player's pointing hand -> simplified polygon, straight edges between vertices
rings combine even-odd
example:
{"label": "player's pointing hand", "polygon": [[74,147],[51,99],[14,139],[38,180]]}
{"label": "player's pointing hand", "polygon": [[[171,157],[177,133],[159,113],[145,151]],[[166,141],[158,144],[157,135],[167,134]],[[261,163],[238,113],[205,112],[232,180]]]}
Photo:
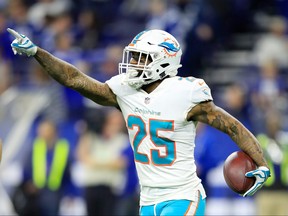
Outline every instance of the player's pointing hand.
{"label": "player's pointing hand", "polygon": [[10,28],[7,28],[7,31],[12,35],[19,41],[21,41],[23,39],[19,33],[14,30]]}
{"label": "player's pointing hand", "polygon": [[26,36],[22,34],[20,34],[16,31],[12,29],[8,28],[7,29],[7,30],[11,35],[15,37],[15,38],[11,44],[12,49],[15,55],[18,54],[22,55],[23,53],[27,55],[29,58],[29,56],[33,56],[36,54],[37,50],[37,46]]}

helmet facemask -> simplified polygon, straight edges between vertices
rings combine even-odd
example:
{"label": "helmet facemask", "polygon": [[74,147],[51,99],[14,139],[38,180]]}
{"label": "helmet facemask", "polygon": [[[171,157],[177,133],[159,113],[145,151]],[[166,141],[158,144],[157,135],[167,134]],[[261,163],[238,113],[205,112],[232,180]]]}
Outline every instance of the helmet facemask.
{"label": "helmet facemask", "polygon": [[[125,48],[123,52],[123,56],[122,61],[119,65],[119,72],[120,74],[125,73],[126,75],[125,79],[122,81],[137,89],[144,85],[148,84],[156,80],[155,79],[155,78],[151,68],[151,64],[153,60],[151,53],[147,52],[140,52],[136,50]],[[130,63],[132,58],[135,60],[135,64]],[[137,57],[134,56],[136,55]]]}

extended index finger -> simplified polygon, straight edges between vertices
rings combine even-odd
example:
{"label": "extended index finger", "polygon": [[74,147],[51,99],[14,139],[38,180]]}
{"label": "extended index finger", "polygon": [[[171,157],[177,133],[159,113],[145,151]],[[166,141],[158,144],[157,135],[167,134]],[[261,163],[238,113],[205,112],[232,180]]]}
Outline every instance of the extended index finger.
{"label": "extended index finger", "polygon": [[20,40],[23,39],[20,34],[16,31],[12,29],[8,28],[7,27],[7,31],[15,37],[15,38]]}

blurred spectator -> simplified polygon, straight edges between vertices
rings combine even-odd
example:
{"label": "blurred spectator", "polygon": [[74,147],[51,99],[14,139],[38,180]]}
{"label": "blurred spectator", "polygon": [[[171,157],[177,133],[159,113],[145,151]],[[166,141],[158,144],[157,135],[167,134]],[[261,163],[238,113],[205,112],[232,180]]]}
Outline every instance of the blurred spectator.
{"label": "blurred spectator", "polygon": [[32,150],[24,167],[24,171],[23,182],[20,190],[15,192],[13,199],[16,211],[21,215],[58,215],[60,203],[61,199],[65,196],[74,196],[75,192],[75,189],[72,183],[70,175],[70,167],[72,162],[70,146],[66,139],[58,137],[56,125],[51,120],[43,120],[39,125],[37,129],[37,135],[32,146]]}
{"label": "blurred spectator", "polygon": [[105,48],[104,53],[105,57],[96,68],[98,68],[90,75],[93,77],[98,80],[102,82],[104,82],[109,79],[113,76],[118,74],[118,65],[122,58],[123,48],[122,46],[116,45],[110,45]]}
{"label": "blurred spectator", "polygon": [[90,126],[88,131],[82,135],[80,139],[77,154],[79,161],[83,166],[82,170],[83,175],[84,197],[87,207],[87,213],[89,216],[102,215],[114,215],[118,200],[118,196],[122,191],[125,184],[125,176],[127,164],[127,160],[122,153],[128,144],[128,139],[127,135],[124,131],[125,126],[123,118],[119,110],[109,110],[103,123],[100,134],[92,131]]}
{"label": "blurred spectator", "polygon": [[74,38],[72,34],[68,31],[62,31],[55,34],[54,39],[55,45],[55,49],[53,52],[53,54],[59,58],[64,59],[68,62],[72,64],[77,64],[81,59],[81,49],[78,48],[74,46]]}
{"label": "blurred spectator", "polygon": [[[220,24],[221,20],[220,18],[223,12],[224,11],[216,11],[221,9],[221,5],[226,5],[220,2],[216,8],[214,3],[207,0],[203,1],[196,1],[196,14],[190,26],[187,30],[185,36],[183,37],[185,48],[183,54],[182,63],[183,67],[179,71],[182,76],[192,76],[196,77],[201,78],[203,74],[203,69],[205,65],[206,60],[211,57],[214,52],[217,41],[217,37],[220,36],[218,32],[221,28],[222,32],[221,37],[224,37],[227,33],[223,29],[224,27]],[[225,6],[223,10],[225,11]]]}
{"label": "blurred spectator", "polygon": [[[82,53],[80,49],[74,46],[74,39],[73,35],[69,32],[61,32],[55,35],[55,49],[52,53],[57,57],[66,61],[74,65],[79,68],[79,69],[85,73],[89,73],[88,72],[90,68],[90,64],[82,59]],[[78,119],[83,117],[83,110],[84,112],[83,98],[79,93],[69,88],[63,87],[61,85],[61,89],[64,93],[65,97],[65,101],[67,105],[68,111],[68,117],[71,119]]]}
{"label": "blurred spectator", "polygon": [[140,200],[139,199],[140,197],[139,182],[136,170],[133,151],[130,145],[126,145],[128,146],[123,150],[122,154],[125,158],[127,162],[126,171],[126,182],[123,190],[119,198],[118,204],[116,207],[116,215],[130,216],[134,216],[139,214],[139,204]]}
{"label": "blurred spectator", "polygon": [[119,10],[119,14],[121,17],[125,17],[128,19],[130,18],[128,17],[133,17],[134,19],[140,23],[141,23],[145,24],[145,20],[150,11],[149,10],[149,1],[137,0],[124,0],[120,6]]}
{"label": "blurred spectator", "polygon": [[28,7],[25,3],[24,0],[10,0],[8,6],[7,10],[9,17],[9,28],[12,28],[18,31],[22,31],[26,36],[30,38],[34,38],[35,27],[34,26],[28,19],[27,17]]}
{"label": "blurred spectator", "polygon": [[73,34],[70,36],[74,37],[73,31],[74,29],[72,17],[70,13],[62,13],[62,14],[50,16],[46,16],[45,19],[45,25],[44,25],[40,35],[39,36],[41,39],[38,44],[46,49],[51,52],[55,51],[57,49],[56,40],[56,36],[62,33],[67,33]]}
{"label": "blurred spectator", "polygon": [[8,35],[6,30],[7,26],[7,17],[5,12],[0,9],[0,42],[1,40],[0,47],[0,95],[9,87],[13,84],[12,69],[13,69],[11,60],[13,56],[12,52],[7,50],[10,50],[10,44],[9,46],[10,40],[10,36]]}
{"label": "blurred spectator", "polygon": [[32,63],[29,69],[31,73],[30,74],[29,83],[26,83],[26,86],[29,86],[32,91],[42,92],[42,93],[46,96],[48,105],[41,113],[41,117],[49,119],[58,124],[67,120],[68,115],[67,114],[67,104],[65,101],[65,96],[63,92],[63,87],[53,80],[45,73],[40,65],[35,62]]}
{"label": "blurred spectator", "polygon": [[0,1],[0,9],[6,8],[8,3],[8,0],[4,0]]}
{"label": "blurred spectator", "polygon": [[57,16],[69,11],[72,7],[72,1],[68,0],[37,0],[35,4],[34,4],[29,8],[28,15],[28,20],[35,25],[39,27],[41,27],[45,24],[45,20],[46,16]]}
{"label": "blurred spectator", "polygon": [[288,215],[287,203],[288,197],[288,132],[283,130],[283,124],[282,126],[283,119],[281,113],[275,110],[270,110],[265,116],[265,132],[257,135],[257,137],[263,149],[271,171],[271,177],[265,184],[261,191],[255,195],[257,207],[257,215]]}
{"label": "blurred spectator", "polygon": [[264,64],[268,61],[272,60],[276,61],[274,62],[281,67],[288,67],[288,50],[287,27],[287,20],[283,17],[276,16],[269,19],[265,22],[268,22],[267,32],[257,41],[254,48],[254,52],[256,64],[260,66]]}
{"label": "blurred spectator", "polygon": [[276,14],[278,15],[279,14],[280,16],[284,16],[287,21],[288,19],[288,9],[287,11],[288,5],[288,1],[273,1],[274,4],[276,4],[276,12],[277,10]]}
{"label": "blurred spectator", "polygon": [[179,71],[181,76],[193,76],[199,78],[203,77],[203,71],[206,60],[211,57],[215,50],[214,46],[215,42],[215,35],[214,31],[210,25],[206,23],[202,22],[196,25],[191,29],[188,32],[186,36],[186,48],[183,57],[182,63],[183,67]]}
{"label": "blurred spectator", "polygon": [[191,1],[174,1],[172,2],[164,0],[149,0],[149,12],[148,19],[146,22],[146,29],[161,29],[166,31],[170,33],[175,36],[175,37],[182,46],[182,50],[185,50],[184,38],[188,30],[193,24],[195,20],[197,9],[196,7],[188,7],[192,4]]}
{"label": "blurred spectator", "polygon": [[229,47],[233,33],[241,31],[248,31],[251,24],[251,14],[250,7],[251,1],[247,0],[236,0],[232,1],[228,0],[202,0],[200,1],[192,1],[196,12],[196,16],[191,22],[193,23],[185,35],[185,48],[182,61],[183,66],[179,71],[182,76],[193,76],[201,78],[204,74],[203,72],[205,68],[213,58],[213,54],[218,51],[224,50]]}
{"label": "blurred spectator", "polygon": [[264,114],[272,108],[278,109],[286,113],[287,105],[286,94],[286,84],[284,80],[280,74],[279,69],[275,61],[270,59],[263,63],[260,67],[258,78],[252,85],[251,90],[251,96],[253,109],[253,113],[252,115],[255,128],[258,132],[264,130],[263,126],[264,126]]}
{"label": "blurred spectator", "polygon": [[[9,0],[7,7],[7,11],[6,11],[9,19],[7,19],[7,27],[12,28],[18,31],[20,31],[24,34],[30,38],[34,38],[36,31],[35,27],[28,21],[27,16],[27,12],[28,8],[24,1],[25,0],[11,0],[10,2]],[[18,56],[14,56],[11,51],[12,50],[7,47],[7,51],[4,52],[10,52],[10,55],[13,55],[12,61],[13,67],[13,83],[20,85],[28,81],[29,72],[27,69],[31,63],[33,61],[31,60],[25,61],[24,59]],[[10,38],[10,42],[11,44],[12,39],[11,35]],[[8,40],[7,43],[9,44]]]}
{"label": "blurred spectator", "polygon": [[13,54],[10,49],[11,38],[9,33],[7,31],[8,23],[7,23],[9,19],[6,11],[0,9],[0,42],[1,40],[0,47],[0,56],[7,61],[12,59],[14,55]]}
{"label": "blurred spectator", "polygon": [[95,12],[93,10],[89,9],[85,9],[85,10],[79,12],[78,17],[76,41],[77,46],[81,47],[81,49],[86,50],[91,50],[97,48],[99,45],[99,34],[100,22],[99,18]]}
{"label": "blurred spectator", "polygon": [[224,105],[221,106],[229,113],[235,117],[251,131],[253,132],[253,126],[250,118],[251,112],[251,107],[250,100],[249,100],[247,88],[243,84],[237,83],[231,83],[230,85],[226,86],[226,87],[223,93],[221,101],[218,102]]}
{"label": "blurred spectator", "polygon": [[2,59],[1,58],[1,54],[0,57],[0,89],[0,95],[6,90],[9,88],[12,83],[11,71],[11,69],[12,71],[10,62],[7,62]]}

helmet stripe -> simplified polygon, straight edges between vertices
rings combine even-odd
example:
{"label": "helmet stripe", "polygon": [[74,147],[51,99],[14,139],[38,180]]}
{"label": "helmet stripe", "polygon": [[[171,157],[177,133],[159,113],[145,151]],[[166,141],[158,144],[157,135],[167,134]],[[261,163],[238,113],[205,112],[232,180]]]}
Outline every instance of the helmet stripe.
{"label": "helmet stripe", "polygon": [[134,46],[139,40],[142,35],[146,32],[148,31],[145,31],[147,30],[143,31],[137,34],[129,45],[130,46]]}

